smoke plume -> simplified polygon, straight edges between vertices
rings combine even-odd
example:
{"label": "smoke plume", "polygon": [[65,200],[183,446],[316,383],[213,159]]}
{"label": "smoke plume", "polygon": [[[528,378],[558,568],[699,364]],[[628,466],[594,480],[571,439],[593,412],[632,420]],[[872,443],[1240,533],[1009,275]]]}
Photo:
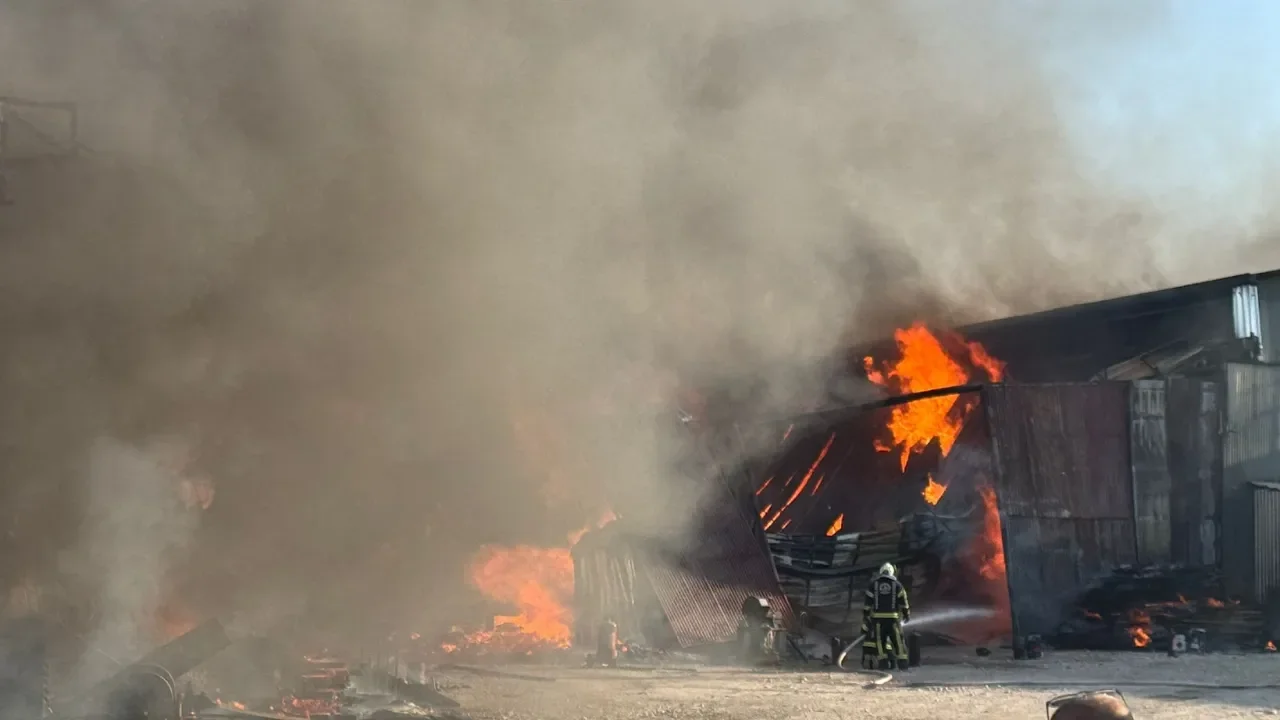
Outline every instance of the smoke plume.
{"label": "smoke plume", "polygon": [[[688,449],[673,410],[721,392],[742,412],[784,411],[818,401],[841,348],[916,318],[960,322],[1162,284],[1148,239],[1174,234],[1155,203],[1099,191],[1083,180],[1028,42],[966,5],[921,16],[902,3],[630,2],[307,2],[303,0],[49,0],[0,8],[0,81],[12,95],[77,102],[84,148],[79,158],[9,168],[11,205],[0,209],[0,461],[4,474],[9,542],[23,539],[2,580],[16,584],[93,535],[76,499],[94,491],[79,465],[99,436],[137,445],[164,434],[192,440],[191,469],[217,487],[183,561],[156,571],[191,605],[223,613],[290,588],[323,589],[354,575],[420,611],[479,542],[559,540],[610,504],[638,516],[678,516],[697,484],[674,475],[672,462]],[[345,596],[327,607],[338,615],[356,599]]]}

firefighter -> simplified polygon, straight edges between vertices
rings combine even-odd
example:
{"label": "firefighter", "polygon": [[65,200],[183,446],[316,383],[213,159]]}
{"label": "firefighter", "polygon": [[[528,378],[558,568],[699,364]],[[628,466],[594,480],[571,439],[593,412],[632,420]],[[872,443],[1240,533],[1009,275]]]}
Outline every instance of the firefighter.
{"label": "firefighter", "polygon": [[606,616],[597,631],[597,651],[596,656],[597,664],[616,669],[618,662],[618,627],[611,616]]}
{"label": "firefighter", "polygon": [[875,665],[884,666],[895,660],[899,670],[906,670],[908,666],[908,651],[904,641],[902,626],[910,617],[910,609],[906,589],[896,577],[896,569],[892,563],[884,563],[866,591],[861,630],[864,636],[863,649],[864,666],[875,670]]}

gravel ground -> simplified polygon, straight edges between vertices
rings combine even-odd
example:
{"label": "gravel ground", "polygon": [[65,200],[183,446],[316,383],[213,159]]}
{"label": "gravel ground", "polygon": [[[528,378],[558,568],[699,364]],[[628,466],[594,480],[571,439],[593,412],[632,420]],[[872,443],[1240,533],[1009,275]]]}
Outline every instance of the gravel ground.
{"label": "gravel ground", "polygon": [[[466,713],[477,720],[616,720],[660,718],[699,720],[842,720],[856,718],[930,719],[1044,718],[1044,702],[1054,695],[1081,689],[1051,684],[1081,682],[1097,687],[1121,687],[1137,718],[1190,719],[1280,716],[1280,690],[1226,690],[1165,687],[1125,687],[1126,682],[1252,685],[1280,685],[1280,658],[1277,654],[1170,658],[1157,654],[1123,653],[1056,653],[1038,661],[1019,662],[995,657],[982,659],[955,649],[926,651],[923,665],[877,689],[864,688],[865,678],[850,674],[810,671],[761,671],[716,667],[598,670],[525,667],[504,668],[509,672],[539,676],[544,680],[453,674],[443,679],[445,693],[461,702]],[[1003,683],[1028,681],[1047,685],[1035,688],[967,687],[910,687],[930,683]]]}

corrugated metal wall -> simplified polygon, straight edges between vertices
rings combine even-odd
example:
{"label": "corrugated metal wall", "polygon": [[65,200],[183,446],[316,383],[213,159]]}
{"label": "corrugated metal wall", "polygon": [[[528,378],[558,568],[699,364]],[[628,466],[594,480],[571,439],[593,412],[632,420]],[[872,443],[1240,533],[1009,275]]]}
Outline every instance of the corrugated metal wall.
{"label": "corrugated metal wall", "polygon": [[1130,448],[1132,463],[1138,562],[1150,564],[1169,562],[1171,558],[1171,478],[1167,454],[1166,409],[1166,384],[1164,380],[1139,380],[1133,382],[1130,389]]}
{"label": "corrugated metal wall", "polygon": [[637,574],[630,543],[624,538],[617,537],[611,542],[595,538],[572,549],[574,568],[574,644],[582,646],[591,646],[595,641],[596,629],[606,616],[611,616],[617,624],[622,637],[644,637],[645,610],[637,603],[636,580]]}
{"label": "corrugated metal wall", "polygon": [[1218,564],[1219,530],[1219,499],[1221,491],[1221,424],[1219,396],[1220,386],[1212,381],[1187,378],[1175,378],[1168,381],[1166,402],[1167,454],[1171,481],[1170,502],[1171,561],[1182,564],[1212,566]]}
{"label": "corrugated metal wall", "polygon": [[1005,537],[1005,550],[1015,631],[1022,634],[1052,632],[1061,618],[1061,610],[1091,582],[1114,565],[1134,562],[1137,558],[1129,444],[1129,385],[1125,383],[991,386],[983,390],[992,439],[997,495]]}
{"label": "corrugated metal wall", "polygon": [[1260,603],[1266,603],[1276,594],[1280,594],[1280,485],[1265,483],[1254,483],[1252,487],[1253,505],[1254,585],[1253,599]]}
{"label": "corrugated metal wall", "polygon": [[1253,519],[1251,481],[1272,482],[1280,480],[1280,366],[1229,364],[1226,368],[1226,422],[1223,441],[1222,537],[1222,565],[1226,590],[1230,595],[1249,596],[1252,588],[1254,547],[1250,531]]}

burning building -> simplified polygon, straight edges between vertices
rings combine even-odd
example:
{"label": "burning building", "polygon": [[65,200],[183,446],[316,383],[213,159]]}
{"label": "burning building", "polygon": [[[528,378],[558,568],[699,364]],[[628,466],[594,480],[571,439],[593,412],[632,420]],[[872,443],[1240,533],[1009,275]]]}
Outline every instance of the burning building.
{"label": "burning building", "polygon": [[[847,626],[858,603],[855,580],[886,560],[901,562],[924,598],[957,598],[958,585],[982,585],[987,601],[1008,603],[1014,635],[1060,635],[1083,596],[1123,574],[1151,579],[1106,619],[1133,646],[1147,646],[1173,623],[1260,627],[1240,610],[1224,621],[1223,608],[1275,606],[1280,579],[1274,547],[1280,547],[1280,522],[1271,499],[1280,467],[1280,282],[1280,272],[1228,279],[961,328],[958,334],[910,328],[868,353],[866,376],[891,394],[884,402],[796,419],[787,426],[779,453],[754,469],[757,506],[784,587],[798,610],[834,627]],[[1180,602],[1218,612],[1213,619],[1166,611]]]}
{"label": "burning building", "polygon": [[[1118,451],[1126,456],[1116,463],[1130,469],[1120,476],[1131,487],[1136,561],[1144,564],[1173,563],[1221,568],[1225,592],[1263,604],[1280,584],[1280,571],[1267,548],[1278,546],[1276,521],[1267,514],[1258,483],[1274,483],[1280,476],[1280,278],[1278,270],[1056,310],[969,327],[963,331],[1009,363],[1010,376],[1021,382],[1120,382],[1125,402],[1113,400],[1108,404],[1119,417],[1112,421],[1126,439]],[[1096,413],[1089,422],[1109,422]]]}
{"label": "burning building", "polygon": [[[1274,500],[1280,493],[1280,282],[1280,272],[1228,279],[960,328],[955,332],[919,325],[899,330],[892,342],[862,352],[861,374],[882,391],[882,400],[787,419],[740,418],[737,435],[773,438],[774,449],[721,473],[699,537],[679,543],[629,537],[623,524],[591,533],[573,550],[575,637],[584,640],[600,617],[613,616],[623,633],[689,648],[729,639],[745,595],[767,596],[787,619],[836,635],[855,631],[865,579],[883,562],[898,563],[918,602],[982,604],[999,611],[987,634],[1036,635],[1089,646],[1157,646],[1174,627],[1209,627],[1244,644],[1270,640],[1262,621],[1280,586],[1280,518]],[[1085,632],[1072,623],[1095,623]]]}

